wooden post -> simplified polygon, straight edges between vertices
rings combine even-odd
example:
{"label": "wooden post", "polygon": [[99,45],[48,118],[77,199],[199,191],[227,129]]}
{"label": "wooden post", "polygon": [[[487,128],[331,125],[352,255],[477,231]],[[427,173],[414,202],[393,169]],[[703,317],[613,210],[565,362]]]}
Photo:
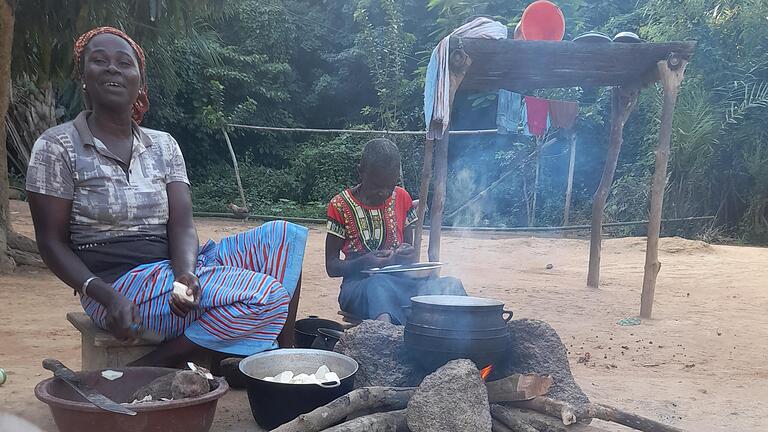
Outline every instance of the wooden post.
{"label": "wooden post", "polygon": [[659,75],[663,88],[663,103],[659,136],[659,144],[656,152],[655,169],[652,183],[649,222],[647,232],[647,240],[646,255],[641,300],[640,316],[644,318],[651,318],[652,312],[656,281],[661,265],[658,259],[658,248],[664,193],[666,185],[667,169],[670,150],[673,117],[676,101],[683,78],[687,61],[671,53],[667,60],[658,62],[657,66]]}
{"label": "wooden post", "polygon": [[528,227],[535,226],[536,222],[536,213],[538,190],[540,175],[541,152],[541,148],[540,144],[541,140],[539,137],[536,137],[536,146],[535,169],[535,175],[533,189],[533,194],[530,217],[528,223]]}
{"label": "wooden post", "polygon": [[243,207],[248,208],[247,202],[245,198],[240,175],[239,170],[238,164],[235,153],[231,144],[231,142],[226,129],[222,126],[222,131],[224,135],[226,142],[232,161],[235,173],[236,180]]}
{"label": "wooden post", "polygon": [[603,215],[606,202],[614,176],[623,139],[623,129],[626,122],[637,101],[639,89],[635,88],[615,87],[613,91],[611,128],[605,165],[600,184],[593,199],[589,264],[587,286],[597,288],[599,285]]}
{"label": "wooden post", "polygon": [[[441,230],[442,226],[446,189],[448,162],[449,125],[442,138],[434,142],[434,182],[430,226],[430,236],[428,254],[430,261],[439,261],[440,253]],[[463,49],[459,48],[452,51],[449,57],[449,107],[453,105],[455,94],[461,84],[472,61]]]}
{"label": "wooden post", "polygon": [[425,143],[424,158],[420,182],[419,197],[417,212],[418,219],[416,223],[414,237],[414,247],[418,255],[419,261],[421,260],[421,255],[422,235],[425,215],[429,191],[429,186],[432,176],[433,153],[434,147],[434,141],[426,139]]}
{"label": "wooden post", "polygon": [[446,132],[442,139],[434,141],[434,184],[431,210],[430,233],[428,252],[429,261],[439,261],[440,251],[441,233],[447,183],[448,155],[449,136]]}
{"label": "wooden post", "polygon": [[570,153],[568,174],[564,208],[563,221],[562,225],[566,227],[569,223],[570,210],[572,195],[572,189],[575,165],[576,147],[576,135],[572,128],[569,132],[570,144]]}

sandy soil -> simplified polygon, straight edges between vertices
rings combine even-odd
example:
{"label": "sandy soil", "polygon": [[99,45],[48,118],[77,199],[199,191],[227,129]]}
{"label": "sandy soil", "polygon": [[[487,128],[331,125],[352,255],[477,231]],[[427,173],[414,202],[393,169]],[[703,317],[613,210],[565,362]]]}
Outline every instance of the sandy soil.
{"label": "sandy soil", "polygon": [[[470,294],[500,299],[520,317],[543,319],[552,324],[568,347],[575,378],[591,398],[694,431],[764,431],[768,402],[768,249],[713,245],[675,238],[662,239],[660,258],[663,264],[657,286],[654,318],[636,326],[619,326],[618,320],[638,314],[645,242],[642,238],[610,239],[603,243],[602,287],[598,290],[585,288],[589,244],[583,240],[551,238],[525,238],[490,235],[465,238],[449,233],[443,242],[444,273],[461,277]],[[15,413],[50,431],[56,430],[47,408],[33,396],[33,385],[50,375],[39,366],[44,357],[55,356],[76,370],[80,365],[79,334],[66,322],[64,313],[81,309],[72,292],[47,271],[23,269],[0,279],[1,324],[0,329],[0,366],[9,372],[8,382],[0,387],[0,409]],[[299,316],[313,314],[336,319],[338,282],[326,277],[322,257],[324,234],[322,227],[311,227]],[[232,391],[220,402],[214,427],[216,431],[257,431],[249,412],[245,392]],[[197,220],[200,239],[219,238],[250,226],[234,220]],[[15,230],[28,235],[33,233],[26,204],[12,201],[12,217]],[[605,429],[619,431],[623,428],[601,424]]]}

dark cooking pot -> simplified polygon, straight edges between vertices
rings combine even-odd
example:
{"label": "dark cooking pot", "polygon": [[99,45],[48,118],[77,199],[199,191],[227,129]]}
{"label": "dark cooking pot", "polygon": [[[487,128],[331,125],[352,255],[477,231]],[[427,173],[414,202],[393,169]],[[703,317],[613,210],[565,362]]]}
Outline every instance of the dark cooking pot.
{"label": "dark cooking pot", "polygon": [[295,346],[298,348],[310,348],[318,335],[318,328],[325,328],[342,331],[344,330],[344,326],[338,322],[313,316],[312,315],[307,318],[296,321],[294,330],[295,338]]}
{"label": "dark cooking pot", "polygon": [[[240,371],[247,376],[247,393],[253,417],[262,428],[271,430],[295,418],[301,414],[309,412],[334,400],[348,393],[353,389],[354,377],[358,369],[358,364],[354,359],[338,353],[311,349],[280,349],[259,353],[243,359],[240,363]],[[339,385],[331,387],[314,384],[290,384],[266,381],[262,378],[268,376],[274,376],[289,369],[295,373],[314,374],[321,365],[325,365],[341,379]]]}
{"label": "dark cooking pot", "polygon": [[411,307],[405,331],[405,342],[407,350],[418,363],[428,371],[433,371],[452,359],[466,358],[474,361],[481,368],[498,361],[509,351],[509,334],[506,323],[512,318],[512,312],[504,310],[504,304],[498,300],[464,296],[419,296],[411,298]]}
{"label": "dark cooking pot", "polygon": [[344,333],[345,332],[336,330],[324,328],[318,328],[318,335],[313,342],[311,347],[314,349],[318,349],[330,351],[333,351],[334,347]]}

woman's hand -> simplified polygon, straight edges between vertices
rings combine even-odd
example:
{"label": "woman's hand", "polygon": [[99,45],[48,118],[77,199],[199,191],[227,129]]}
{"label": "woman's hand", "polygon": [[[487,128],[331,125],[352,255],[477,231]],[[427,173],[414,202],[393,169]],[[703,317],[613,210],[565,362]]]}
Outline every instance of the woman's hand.
{"label": "woman's hand", "polygon": [[194,298],[194,302],[190,302],[172,294],[169,301],[171,311],[176,315],[183,318],[191,311],[199,305],[200,297],[200,291],[199,280],[195,274],[188,272],[180,275],[175,278],[175,282],[181,283],[187,287],[186,294]]}
{"label": "woman's hand", "polygon": [[137,305],[120,293],[115,292],[112,301],[105,305],[107,310],[106,323],[107,328],[116,338],[124,340],[132,339],[136,337],[134,332],[131,328],[133,324],[141,325],[140,317]]}
{"label": "woman's hand", "polygon": [[414,247],[409,244],[405,243],[398,247],[395,251],[395,260],[400,264],[410,264],[415,262],[418,260],[418,256]]}
{"label": "woman's hand", "polygon": [[361,258],[363,261],[365,269],[380,268],[396,264],[394,251],[390,250],[378,250],[362,256]]}

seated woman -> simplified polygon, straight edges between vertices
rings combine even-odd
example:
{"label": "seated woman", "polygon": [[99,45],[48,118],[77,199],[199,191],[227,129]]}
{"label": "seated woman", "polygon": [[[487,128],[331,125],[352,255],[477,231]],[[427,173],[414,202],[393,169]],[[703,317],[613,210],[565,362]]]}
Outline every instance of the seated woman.
{"label": "seated woman", "polygon": [[[82,306],[96,324],[122,340],[153,333],[166,340],[159,348],[136,361],[134,365],[174,366],[202,348],[227,355],[245,356],[281,345],[291,345],[307,232],[306,228],[284,222],[273,222],[200,247],[192,216],[191,196],[183,157],[176,141],[169,134],[137,126],[148,107],[144,52],[134,41],[117,29],[101,27],[82,35],[76,43],[74,60],[80,76],[87,108],[75,120],[46,130],[33,147],[26,185],[39,249],[46,264],[61,280],[79,293]],[[193,302],[172,294],[174,281],[184,285]]]}
{"label": "seated woman", "polygon": [[[327,210],[326,269],[330,277],[343,277],[339,299],[341,309],[364,319],[379,319],[401,324],[407,323],[404,308],[409,305],[412,296],[438,294],[467,295],[460,280],[448,277],[419,280],[384,274],[368,276],[362,270],[396,264],[404,264],[416,262],[418,255],[412,245],[414,238],[413,224],[416,220],[413,202],[407,191],[396,186],[400,171],[401,158],[398,148],[391,141],[384,139],[375,139],[366,143],[358,169],[361,183],[344,191],[331,200]],[[344,254],[345,259],[340,259],[340,253]]]}

